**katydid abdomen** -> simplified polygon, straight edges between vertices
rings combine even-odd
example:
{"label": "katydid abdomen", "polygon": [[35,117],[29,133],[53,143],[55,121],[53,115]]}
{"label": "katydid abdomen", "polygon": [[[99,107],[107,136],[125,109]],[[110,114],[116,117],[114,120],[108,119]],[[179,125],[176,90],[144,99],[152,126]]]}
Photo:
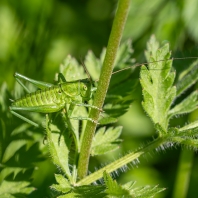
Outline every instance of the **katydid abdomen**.
{"label": "katydid abdomen", "polygon": [[[61,86],[52,86],[54,87],[47,88],[43,90],[38,90],[35,92],[27,94],[23,97],[19,99],[18,99],[12,103],[11,108],[12,109],[16,107],[40,107],[44,107],[42,108],[37,109],[37,112],[44,113],[49,113],[56,112],[60,110],[64,107],[66,102],[70,102],[67,100],[69,99],[67,95],[62,91]],[[46,108],[47,106],[51,108]],[[31,110],[34,111],[35,111],[35,109]]]}

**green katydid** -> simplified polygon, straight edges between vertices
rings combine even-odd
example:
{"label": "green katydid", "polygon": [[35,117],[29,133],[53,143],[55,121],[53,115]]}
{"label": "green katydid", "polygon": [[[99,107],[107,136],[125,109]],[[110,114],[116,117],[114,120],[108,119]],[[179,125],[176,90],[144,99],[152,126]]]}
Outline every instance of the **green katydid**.
{"label": "green katydid", "polygon": [[[16,100],[11,104],[10,109],[12,114],[29,123],[37,127],[40,125],[32,121],[16,112],[17,111],[37,112],[42,113],[50,113],[57,112],[64,109],[68,103],[70,105],[67,114],[70,119],[84,120],[88,120],[93,122],[97,122],[87,117],[71,117],[72,112],[75,106],[81,106],[98,109],[99,111],[103,111],[97,107],[83,103],[90,100],[96,88],[92,86],[92,80],[85,67],[84,67],[86,72],[89,76],[89,78],[85,79],[78,80],[70,82],[67,82],[63,75],[60,72],[58,76],[59,81],[59,85],[55,85],[41,81],[37,81],[17,73],[14,75],[17,81],[28,93],[27,95],[21,98]],[[23,84],[21,80],[24,80],[37,86],[40,89],[35,92],[30,93],[27,87]],[[131,66],[120,70],[113,73],[114,74],[133,67],[135,66]],[[142,64],[136,64],[135,67],[144,65]],[[165,61],[163,60],[155,61],[150,63]],[[171,58],[174,59],[188,59],[186,58]],[[193,59],[198,57],[187,57]],[[150,64],[148,63],[144,63],[144,64]]]}
{"label": "green katydid", "polygon": [[[50,113],[57,112],[65,108],[66,104],[70,104],[67,114],[69,118],[73,119],[88,120],[95,122],[95,121],[88,118],[82,117],[81,118],[75,117],[71,117],[72,112],[75,106],[82,106],[97,109],[101,111],[99,108],[88,104],[83,103],[91,99],[93,93],[96,89],[93,87],[90,79],[83,79],[70,82],[66,82],[64,77],[60,72],[58,78],[62,80],[58,85],[54,85],[49,83],[38,81],[31,79],[18,73],[15,73],[15,77],[18,83],[28,92],[26,96],[16,100],[11,104],[10,109],[12,114],[33,125],[37,127],[40,125],[30,120],[16,112],[17,111],[39,112],[40,113]],[[21,79],[25,80],[33,84],[40,89],[35,92],[31,93],[26,86],[22,83]]]}

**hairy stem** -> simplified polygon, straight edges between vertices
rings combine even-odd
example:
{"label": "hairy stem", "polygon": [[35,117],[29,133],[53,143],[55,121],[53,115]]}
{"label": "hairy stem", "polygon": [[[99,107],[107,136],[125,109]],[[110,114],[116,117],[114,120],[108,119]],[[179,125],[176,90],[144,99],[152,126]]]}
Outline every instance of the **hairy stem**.
{"label": "hairy stem", "polygon": [[[117,53],[122,35],[129,8],[130,2],[130,0],[120,0],[118,4],[118,6],[116,14],[114,19],[112,28],[108,43],[107,49],[103,65],[101,72],[97,89],[93,103],[93,105],[98,107],[98,108],[102,109],[102,108],[111,77]],[[85,130],[84,135],[82,139],[81,151],[80,153],[78,167],[78,177],[81,179],[85,177],[87,173],[89,160],[92,141],[96,128],[97,124],[93,122],[89,121],[88,120]],[[93,120],[97,121],[99,117],[100,112],[96,109],[91,108],[90,115],[89,117]]]}
{"label": "hairy stem", "polygon": [[134,160],[139,158],[141,155],[146,154],[146,153],[151,151],[151,150],[155,149],[161,145],[166,142],[166,138],[159,138],[144,147],[139,149],[138,151],[130,153],[110,164],[91,174],[78,182],[76,185],[87,185],[94,182],[95,181],[103,177],[103,172],[105,171],[108,173],[110,173],[126,165]]}

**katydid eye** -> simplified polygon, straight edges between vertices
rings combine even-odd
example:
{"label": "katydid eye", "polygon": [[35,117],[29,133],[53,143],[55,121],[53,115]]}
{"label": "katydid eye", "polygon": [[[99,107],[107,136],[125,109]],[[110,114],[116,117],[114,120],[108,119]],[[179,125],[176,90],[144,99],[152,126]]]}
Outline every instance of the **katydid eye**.
{"label": "katydid eye", "polygon": [[84,90],[87,90],[87,86],[84,85],[83,89],[84,87]]}

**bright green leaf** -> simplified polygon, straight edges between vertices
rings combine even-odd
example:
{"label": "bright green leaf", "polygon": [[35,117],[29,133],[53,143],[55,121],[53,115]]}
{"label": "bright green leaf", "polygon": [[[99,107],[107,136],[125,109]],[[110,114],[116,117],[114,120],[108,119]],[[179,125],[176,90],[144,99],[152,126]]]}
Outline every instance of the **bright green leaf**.
{"label": "bright green leaf", "polygon": [[71,186],[69,182],[63,175],[57,174],[56,173],[55,178],[58,184],[53,184],[51,187],[51,188],[56,190],[57,191],[61,192],[62,193],[66,193],[71,190]]}
{"label": "bright green leaf", "polygon": [[15,153],[16,152],[22,147],[26,145],[27,144],[27,140],[14,140],[16,141],[12,141],[7,147],[3,156],[2,162],[4,163],[10,159]]}
{"label": "bright green leaf", "polygon": [[184,131],[198,128],[198,121],[194,121],[196,122],[193,122],[184,126],[184,127],[179,128],[180,133],[181,132]]}
{"label": "bright green leaf", "polygon": [[[103,109],[110,117],[114,117],[116,118],[122,115],[127,112],[130,106],[134,100],[132,96],[132,93],[128,92],[126,96],[124,97],[120,95],[107,95],[106,99],[105,100],[105,104],[103,108]],[[120,90],[125,90],[121,88],[120,88]]]}
{"label": "bright green leaf", "polygon": [[175,73],[171,71],[172,60],[162,61],[160,60],[165,60],[170,58],[169,46],[170,45],[166,44],[162,47],[158,49],[159,45],[155,38],[156,37],[152,37],[148,43],[148,51],[146,52],[146,56],[149,64],[147,69],[144,65],[141,69],[140,78],[140,82],[143,88],[143,92],[144,100],[142,104],[145,110],[152,120],[153,120],[154,124],[160,124],[164,131],[166,131],[168,126],[168,117],[167,119],[169,109],[175,97],[176,93],[176,88],[172,86],[174,81]]}
{"label": "bright green leaf", "polygon": [[69,167],[69,161],[68,163],[69,157],[69,150],[71,142],[69,136],[69,135],[66,131],[61,134],[61,132],[60,130],[56,125],[50,124],[48,118],[46,120],[47,125],[49,124],[49,127],[46,128],[48,144],[49,151],[51,155],[53,163],[60,168],[66,174],[69,179],[71,175]]}
{"label": "bright green leaf", "polygon": [[197,110],[198,102],[198,91],[194,91],[194,92],[190,94],[190,95],[177,105],[170,110],[169,112],[169,116],[171,117],[177,115],[191,112],[195,110],[196,108]]}
{"label": "bright green leaf", "polygon": [[144,187],[139,187],[135,188],[132,190],[130,191],[133,192],[135,196],[133,197],[138,198],[148,198],[153,197],[157,194],[167,189],[163,188],[160,188],[157,186],[142,186]]}
{"label": "bright green leaf", "polygon": [[100,125],[104,125],[116,123],[118,120],[118,119],[111,117],[103,117],[100,119],[99,120]]}
{"label": "bright green leaf", "polygon": [[[8,196],[12,197],[12,195],[19,194],[24,195],[22,196],[26,195],[26,196],[28,195],[36,189],[32,187],[29,187],[30,183],[28,182],[22,181],[24,182],[17,182],[7,181],[5,180],[1,183],[0,188],[0,197],[10,197]],[[14,195],[13,197],[15,197]]]}
{"label": "bright green leaf", "polygon": [[92,51],[89,51],[86,56],[85,58],[85,62],[84,62],[87,69],[94,80],[98,80],[100,75],[101,68],[102,66],[104,56],[103,58],[102,56],[102,60],[100,57],[100,59],[96,58],[96,57],[93,53]]}
{"label": "bright green leaf", "polygon": [[117,127],[115,128],[111,127],[106,130],[105,131],[105,127],[101,127],[97,132],[94,138],[92,143],[92,147],[91,154],[94,155],[99,155],[104,154],[108,152],[112,151],[118,148],[118,144],[120,143],[120,140],[118,139],[121,133],[122,129],[122,127]]}
{"label": "bright green leaf", "polygon": [[195,83],[198,79],[198,60],[193,63],[192,64],[189,68],[189,70],[187,67],[187,72],[186,74],[186,70],[181,74],[182,76],[179,81],[178,81],[176,85],[177,89],[177,96],[181,95],[181,94]]}
{"label": "bright green leaf", "polygon": [[105,186],[103,185],[85,185],[83,186],[74,186],[71,191],[70,193],[58,196],[60,197],[58,198],[72,198],[76,197],[81,198],[92,198],[90,197],[99,198],[104,198],[106,194],[104,191],[105,191]]}
{"label": "bright green leaf", "polygon": [[116,197],[132,197],[127,189],[125,189],[121,186],[117,184],[116,180],[113,180],[109,174],[105,172],[103,174],[104,181],[106,185],[107,189],[106,188],[106,192],[111,198],[111,196]]}

